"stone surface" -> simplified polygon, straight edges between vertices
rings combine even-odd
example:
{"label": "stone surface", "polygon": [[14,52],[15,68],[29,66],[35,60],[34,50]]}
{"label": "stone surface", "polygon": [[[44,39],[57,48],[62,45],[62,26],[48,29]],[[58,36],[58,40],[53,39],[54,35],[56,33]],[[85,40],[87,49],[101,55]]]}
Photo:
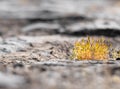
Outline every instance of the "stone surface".
{"label": "stone surface", "polygon": [[[117,0],[111,1],[113,0],[100,0],[102,1],[96,0],[90,0],[92,1],[84,0],[76,0],[78,1],[72,0],[62,0],[58,1],[54,0],[21,0],[1,0],[0,3],[0,13],[1,11],[0,17],[3,18],[37,18],[48,19],[59,18],[63,17],[70,16],[92,17],[111,18],[118,18],[120,14],[119,13],[119,1]],[[111,5],[113,6],[115,7],[111,7]]]}
{"label": "stone surface", "polygon": [[[71,60],[71,52],[74,42],[79,39],[79,40],[83,38],[81,37],[73,37],[57,35],[53,35],[55,36],[41,36],[36,37],[28,36],[20,36],[17,38],[9,38],[1,39],[1,41],[0,45],[8,45],[10,46],[6,46],[6,49],[10,47],[17,46],[16,47],[16,49],[12,48],[12,51],[3,53],[0,56],[0,70],[1,72],[0,77],[2,77],[0,81],[0,87],[6,89],[11,89],[9,88],[16,89],[37,89],[38,87],[41,89],[76,89],[80,88],[89,89],[107,89],[105,88],[111,89],[115,88],[116,89],[120,87],[119,85],[120,81],[120,70],[119,72],[120,65],[120,61],[115,60],[101,61],[83,61]],[[119,44],[116,40],[120,38],[115,37],[116,41],[112,38],[106,37],[106,40],[110,40],[114,47],[118,47],[119,49]],[[15,50],[21,48],[25,49],[23,50],[25,51],[17,51]],[[3,44],[3,41],[7,43]],[[2,81],[2,78],[4,78],[4,81]],[[22,43],[23,45],[20,44]]]}
{"label": "stone surface", "polygon": [[72,60],[71,56],[74,43],[78,40],[87,39],[87,36],[94,37],[95,40],[103,36],[105,40],[109,41],[109,44],[112,44],[113,49],[117,49],[119,54],[120,46],[120,17],[120,1],[118,0],[0,0],[0,43],[0,89],[82,89],[120,89],[120,63],[119,58],[115,59],[110,56],[109,60],[105,61],[94,61],[96,60],[82,61]]}
{"label": "stone surface", "polygon": [[25,82],[24,78],[19,76],[9,74],[1,73],[0,74],[0,88],[15,88],[22,87],[22,86]]}

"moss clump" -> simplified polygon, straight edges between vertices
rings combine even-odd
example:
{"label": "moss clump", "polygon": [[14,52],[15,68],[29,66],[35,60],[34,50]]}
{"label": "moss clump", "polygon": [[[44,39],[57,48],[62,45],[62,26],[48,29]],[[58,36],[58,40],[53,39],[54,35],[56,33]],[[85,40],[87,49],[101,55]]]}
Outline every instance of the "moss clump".
{"label": "moss clump", "polygon": [[83,60],[105,60],[109,59],[109,48],[110,48],[107,44],[103,38],[97,40],[91,39],[89,36],[87,40],[81,39],[83,40],[79,41],[75,42],[73,50],[73,57],[74,59]]}

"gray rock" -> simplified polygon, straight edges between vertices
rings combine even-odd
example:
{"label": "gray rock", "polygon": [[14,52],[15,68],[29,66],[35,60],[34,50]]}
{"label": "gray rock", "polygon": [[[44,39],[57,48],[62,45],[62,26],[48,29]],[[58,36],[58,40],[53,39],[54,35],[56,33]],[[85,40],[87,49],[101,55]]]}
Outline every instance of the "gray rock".
{"label": "gray rock", "polygon": [[[96,0],[91,0],[89,3],[88,0],[76,0],[78,1],[72,0],[62,0],[58,1],[54,0],[33,0],[35,1],[29,0],[5,0],[3,1],[4,0],[0,1],[0,13],[1,11],[0,17],[3,18],[40,18],[44,19],[59,18],[69,16],[79,16],[94,17],[108,18],[112,18],[120,16],[119,12],[118,7],[113,8],[111,9],[115,9],[115,15],[113,14],[112,13],[109,8],[113,5],[114,2],[118,2],[117,1],[101,0],[102,1]],[[94,3],[94,7],[93,5]]]}
{"label": "gray rock", "polygon": [[0,87],[9,88],[16,88],[20,87],[25,83],[25,79],[22,77],[16,75],[8,74],[7,74],[0,72]]}
{"label": "gray rock", "polygon": [[0,42],[0,52],[1,54],[10,53],[19,52],[24,50],[29,47],[29,43],[26,42],[26,41],[15,38],[8,38],[10,39],[6,39]]}

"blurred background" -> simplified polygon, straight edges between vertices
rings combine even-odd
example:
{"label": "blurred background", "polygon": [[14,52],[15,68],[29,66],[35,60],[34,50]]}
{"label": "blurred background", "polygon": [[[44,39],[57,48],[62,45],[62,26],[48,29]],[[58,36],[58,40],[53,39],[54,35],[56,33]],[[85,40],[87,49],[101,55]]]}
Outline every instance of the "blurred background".
{"label": "blurred background", "polygon": [[120,35],[120,10],[120,1],[118,0],[89,0],[91,1],[85,0],[0,0],[0,36],[6,37],[10,36],[23,35],[28,35],[35,36],[48,35],[59,34],[80,36],[93,35],[97,35],[101,36],[102,35],[107,36],[111,36],[111,37]]}

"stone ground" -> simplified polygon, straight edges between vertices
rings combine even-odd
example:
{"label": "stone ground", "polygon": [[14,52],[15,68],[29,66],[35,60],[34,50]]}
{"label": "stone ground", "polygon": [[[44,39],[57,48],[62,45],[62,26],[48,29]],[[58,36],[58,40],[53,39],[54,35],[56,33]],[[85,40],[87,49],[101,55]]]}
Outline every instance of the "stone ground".
{"label": "stone ground", "polygon": [[[71,51],[73,47],[74,42],[83,38],[86,39],[88,36],[96,38],[104,37],[107,41],[108,39],[112,45],[116,50],[120,50],[120,17],[119,19],[120,13],[120,0],[90,0],[92,1],[84,0],[77,0],[76,2],[73,0],[63,0],[59,1],[55,0],[35,0],[33,4],[31,0],[1,0],[0,3],[1,7],[0,8],[0,19],[0,78],[0,89],[120,89],[120,63],[119,59],[110,59],[106,61],[83,61],[71,60]],[[38,2],[41,3],[39,6]],[[10,8],[10,10],[7,9]]]}

